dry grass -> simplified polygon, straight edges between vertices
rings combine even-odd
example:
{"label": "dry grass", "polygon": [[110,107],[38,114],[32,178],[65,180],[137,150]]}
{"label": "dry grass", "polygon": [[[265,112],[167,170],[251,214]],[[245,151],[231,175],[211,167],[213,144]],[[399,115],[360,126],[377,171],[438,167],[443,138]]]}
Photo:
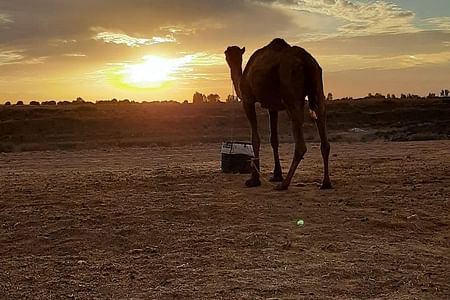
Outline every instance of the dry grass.
{"label": "dry grass", "polygon": [[[220,142],[225,139],[248,140],[249,136],[248,123],[240,105],[206,105],[200,106],[176,104],[119,104],[113,105],[62,106],[48,107],[0,107],[0,152],[10,152],[50,150],[68,150],[117,147],[139,147],[181,145]],[[328,107],[328,125],[331,141],[396,141],[450,139],[450,106],[439,100],[393,101],[388,104],[381,100],[331,102]],[[280,137],[282,142],[291,142],[291,126],[286,114],[282,112],[280,123]],[[318,141],[318,134],[314,125],[308,116],[305,125],[305,136],[308,141]],[[263,139],[268,140],[268,122],[266,110],[259,110],[259,123]]]}

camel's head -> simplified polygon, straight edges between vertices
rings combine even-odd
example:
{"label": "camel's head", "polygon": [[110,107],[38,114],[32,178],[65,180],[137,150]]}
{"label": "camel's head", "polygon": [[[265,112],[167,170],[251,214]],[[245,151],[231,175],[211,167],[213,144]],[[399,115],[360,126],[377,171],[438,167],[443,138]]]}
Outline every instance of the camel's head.
{"label": "camel's head", "polygon": [[243,55],[245,52],[245,47],[241,49],[237,46],[231,46],[229,47],[228,47],[224,53],[225,53],[226,60],[228,64],[231,68],[239,66],[240,68],[242,65]]}

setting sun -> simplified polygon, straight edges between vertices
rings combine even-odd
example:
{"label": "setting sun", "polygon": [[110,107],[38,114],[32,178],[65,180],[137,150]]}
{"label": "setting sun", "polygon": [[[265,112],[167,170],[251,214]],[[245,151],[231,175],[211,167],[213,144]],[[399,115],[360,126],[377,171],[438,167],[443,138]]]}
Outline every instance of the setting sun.
{"label": "setting sun", "polygon": [[157,56],[146,56],[143,58],[144,62],[137,64],[124,64],[121,70],[116,73],[120,76],[119,82],[127,86],[137,88],[159,88],[169,81],[176,79],[174,75],[178,70],[192,60],[192,56],[188,55],[180,58],[165,58]]}

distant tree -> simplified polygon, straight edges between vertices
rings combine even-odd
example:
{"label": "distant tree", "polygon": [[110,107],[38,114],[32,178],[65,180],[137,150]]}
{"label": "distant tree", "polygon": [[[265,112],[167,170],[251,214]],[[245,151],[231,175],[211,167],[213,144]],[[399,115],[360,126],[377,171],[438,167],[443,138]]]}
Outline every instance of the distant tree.
{"label": "distant tree", "polygon": [[4,105],[6,106],[10,106],[11,104],[10,100],[9,102],[8,100],[7,103],[6,101]]}
{"label": "distant tree", "polygon": [[327,96],[326,100],[331,101],[333,100],[333,95],[330,91]]}
{"label": "distant tree", "polygon": [[400,97],[400,99],[405,99],[408,97],[406,95],[402,93]]}
{"label": "distant tree", "polygon": [[396,99],[396,95],[394,94],[392,94],[391,97],[392,99]]}
{"label": "distant tree", "polygon": [[57,105],[69,105],[72,103],[69,101],[65,100],[63,101],[59,101],[58,100]]}
{"label": "distant tree", "polygon": [[184,99],[183,104],[189,104],[189,101],[187,100],[185,100]]}
{"label": "distant tree", "polygon": [[445,96],[445,91],[443,90],[441,90],[440,96],[443,97]]}
{"label": "distant tree", "polygon": [[38,106],[41,104],[37,101],[31,101],[30,104],[32,106]]}
{"label": "distant tree", "polygon": [[391,99],[391,95],[388,93],[386,97],[387,99]]}
{"label": "distant tree", "polygon": [[167,104],[176,105],[181,104],[177,101],[173,100],[164,100],[159,103]]}
{"label": "distant tree", "polygon": [[434,98],[437,96],[435,95],[437,94],[433,93],[430,92],[427,97],[428,98]]}
{"label": "distant tree", "polygon": [[206,96],[204,94],[197,92],[195,92],[193,96],[193,104],[202,104],[206,102]]}
{"label": "distant tree", "polygon": [[109,101],[112,103],[118,103],[118,100],[115,98],[114,98]]}
{"label": "distant tree", "polygon": [[84,99],[81,97],[77,97],[76,100],[75,100],[71,103],[77,104],[81,104],[85,103]]}
{"label": "distant tree", "polygon": [[120,104],[130,104],[131,103],[129,99],[122,99],[124,100],[120,100],[119,103]]}
{"label": "distant tree", "polygon": [[445,89],[444,92],[445,97],[448,97],[450,93],[450,91],[447,89]]}
{"label": "distant tree", "polygon": [[20,106],[25,104],[22,102],[24,101],[18,100],[20,101],[17,101],[16,105]]}
{"label": "distant tree", "polygon": [[48,101],[44,101],[40,104],[43,105],[56,105],[56,101],[52,100]]}
{"label": "distant tree", "polygon": [[422,98],[418,95],[409,93],[408,92],[407,99],[417,99]]}
{"label": "distant tree", "polygon": [[232,95],[228,95],[226,99],[226,103],[235,103],[239,102],[239,98],[236,96]]}
{"label": "distant tree", "polygon": [[207,102],[210,103],[219,103],[220,101],[220,96],[217,94],[209,94],[207,97]]}

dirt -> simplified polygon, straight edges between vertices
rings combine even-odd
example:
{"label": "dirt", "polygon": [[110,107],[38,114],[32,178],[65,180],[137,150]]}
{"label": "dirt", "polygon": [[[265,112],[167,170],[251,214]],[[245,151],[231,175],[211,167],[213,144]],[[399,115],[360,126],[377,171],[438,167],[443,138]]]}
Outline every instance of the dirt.
{"label": "dirt", "polygon": [[[319,191],[322,169],[319,145],[312,142],[288,192],[276,192],[266,180],[260,188],[244,188],[245,175],[220,173],[219,143],[212,143],[189,146],[96,149],[92,150],[0,153],[0,299],[356,299],[450,299],[450,141],[392,143],[332,143],[331,172],[334,190]],[[270,177],[272,163],[270,145],[264,144],[262,171],[265,179]],[[292,144],[281,144],[282,165],[286,171],[292,155]]]}

